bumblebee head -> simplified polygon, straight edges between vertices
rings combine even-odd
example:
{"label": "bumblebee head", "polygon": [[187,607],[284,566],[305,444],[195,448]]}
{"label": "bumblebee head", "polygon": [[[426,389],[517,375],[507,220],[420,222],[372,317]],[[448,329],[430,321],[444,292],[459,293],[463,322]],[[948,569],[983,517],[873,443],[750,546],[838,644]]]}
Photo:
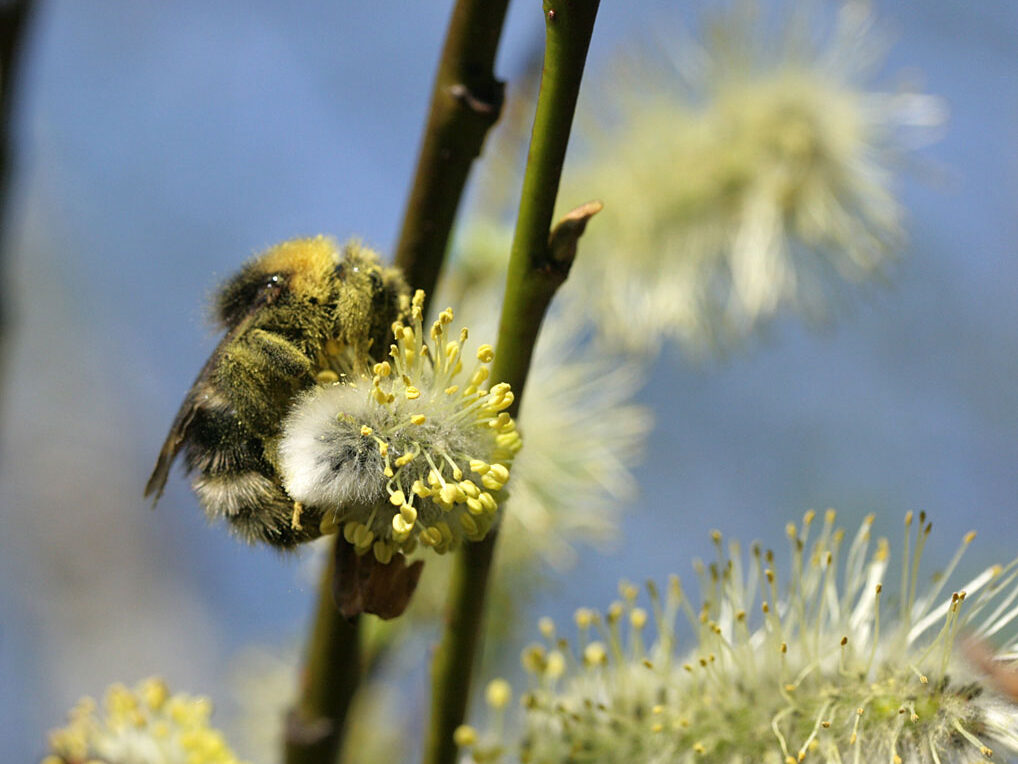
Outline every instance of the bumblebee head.
{"label": "bumblebee head", "polygon": [[251,259],[232,277],[223,284],[217,293],[214,306],[216,320],[226,329],[231,329],[251,313],[263,308],[303,304],[313,305],[327,303],[330,298],[329,279],[340,258],[338,248],[333,240],[320,236],[312,239],[296,239],[284,242]]}
{"label": "bumblebee head", "polygon": [[401,316],[408,290],[398,270],[382,266],[376,253],[354,241],[340,248],[332,238],[319,237],[289,240],[273,247],[249,261],[219,289],[214,303],[215,319],[227,330],[233,329],[250,314],[259,313],[270,323],[299,331],[322,330],[332,338],[346,344],[370,343],[370,347],[387,349],[391,323]]}

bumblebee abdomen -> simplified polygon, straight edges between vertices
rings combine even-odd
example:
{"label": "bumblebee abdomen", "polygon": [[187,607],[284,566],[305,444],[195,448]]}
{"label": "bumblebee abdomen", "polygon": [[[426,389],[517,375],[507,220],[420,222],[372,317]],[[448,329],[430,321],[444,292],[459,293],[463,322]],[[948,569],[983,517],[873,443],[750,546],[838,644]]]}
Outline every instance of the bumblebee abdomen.
{"label": "bumblebee abdomen", "polygon": [[230,406],[224,401],[218,402],[213,399],[206,404],[197,408],[188,431],[188,439],[185,446],[185,459],[188,471],[213,474],[245,472],[251,470],[262,471],[266,469],[261,440],[242,425]]}
{"label": "bumblebee abdomen", "polygon": [[305,514],[306,523],[297,528],[293,527],[294,503],[272,477],[255,471],[202,474],[192,484],[200,502],[210,518],[224,517],[235,532],[249,542],[261,541],[277,546],[287,547],[318,537],[320,518]]}
{"label": "bumblebee abdomen", "polygon": [[298,529],[293,528],[294,503],[276,479],[274,469],[264,456],[264,440],[249,430],[241,421],[227,396],[212,384],[200,392],[201,403],[195,407],[185,446],[185,459],[189,471],[197,473],[192,485],[209,519],[225,518],[234,532],[249,542],[262,541],[276,546],[289,547],[318,536],[319,518],[308,512],[309,525]]}

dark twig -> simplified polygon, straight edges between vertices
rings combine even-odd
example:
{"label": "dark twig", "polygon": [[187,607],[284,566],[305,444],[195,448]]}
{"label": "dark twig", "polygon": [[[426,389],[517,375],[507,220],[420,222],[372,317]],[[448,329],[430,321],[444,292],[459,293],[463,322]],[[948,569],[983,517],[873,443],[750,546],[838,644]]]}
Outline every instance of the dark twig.
{"label": "dark twig", "polygon": [[[342,742],[346,717],[360,678],[358,624],[341,618],[331,596],[337,555],[332,553],[321,580],[317,610],[308,644],[299,700],[289,713],[285,733],[285,764],[334,764]],[[342,535],[336,535],[334,545],[343,544]]]}
{"label": "dark twig", "polygon": [[487,132],[498,119],[503,101],[503,84],[494,77],[493,66],[509,0],[458,0],[454,9],[437,72],[428,117],[413,184],[408,200],[395,258],[396,265],[402,268],[411,287],[432,294],[447,249],[454,220],[471,165],[480,152]]}
{"label": "dark twig", "polygon": [[8,223],[13,173],[14,138],[13,134],[14,108],[17,86],[24,58],[23,50],[25,35],[32,6],[31,0],[16,0],[0,5],[0,249],[0,325],[0,365],[5,361],[10,306],[7,301],[8,289],[6,269],[6,247],[10,245]]}
{"label": "dark twig", "polygon": [[[411,286],[433,292],[471,164],[479,152],[488,129],[497,121],[502,103],[503,85],[493,77],[493,66],[509,0],[458,0],[451,18],[434,85],[430,109],[414,181],[408,201],[395,263],[403,269]],[[286,744],[286,764],[333,764],[341,747],[345,719],[360,679],[361,650],[357,627],[345,622],[333,602],[331,568],[320,587],[314,628],[309,638],[300,699],[290,714]]]}

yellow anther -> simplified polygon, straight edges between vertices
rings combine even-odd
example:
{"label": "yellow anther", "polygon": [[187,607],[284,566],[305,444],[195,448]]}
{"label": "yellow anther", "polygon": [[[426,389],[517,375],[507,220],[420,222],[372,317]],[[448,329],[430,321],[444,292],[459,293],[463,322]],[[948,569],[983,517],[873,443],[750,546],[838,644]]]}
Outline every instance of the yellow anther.
{"label": "yellow anther", "polygon": [[492,495],[487,492],[483,492],[478,496],[478,500],[484,509],[490,513],[494,513],[497,508],[497,503]]}
{"label": "yellow anther", "polygon": [[636,629],[642,629],[646,625],[648,617],[647,612],[641,608],[635,608],[630,614],[630,624]]}
{"label": "yellow anther", "polygon": [[485,695],[486,700],[489,706],[497,710],[503,709],[510,703],[512,696],[512,692],[511,687],[505,679],[497,678],[488,683],[486,688]]}
{"label": "yellow anther", "polygon": [[458,486],[452,483],[446,483],[439,492],[439,497],[442,503],[450,505],[456,503],[462,493]]}
{"label": "yellow anther", "polygon": [[411,489],[412,493],[422,498],[426,498],[433,494],[431,490],[425,486],[423,482],[419,479],[414,481]]}
{"label": "yellow anther", "polygon": [[546,660],[545,670],[545,674],[551,678],[556,679],[560,677],[564,674],[566,667],[565,657],[560,651],[556,650],[549,653]]}
{"label": "yellow anther", "polygon": [[490,391],[490,394],[495,397],[501,397],[510,391],[511,387],[508,383],[499,383],[493,386]]}
{"label": "yellow anther", "polygon": [[503,411],[498,414],[498,416],[488,421],[489,428],[497,429],[504,429],[505,427],[513,424],[513,420],[508,413]]}
{"label": "yellow anther", "polygon": [[465,503],[469,512],[475,515],[481,515],[484,511],[484,507],[478,498],[467,498]]}
{"label": "yellow anther", "polygon": [[384,565],[388,564],[392,559],[394,552],[393,547],[384,541],[376,541],[372,548],[375,557],[378,562]]}
{"label": "yellow anther", "polygon": [[459,391],[459,385],[452,385],[444,389],[444,393],[447,395],[453,395]]}
{"label": "yellow anther", "polygon": [[423,425],[427,421],[427,417],[424,415],[419,414],[411,416],[410,420],[412,424],[417,425]]}
{"label": "yellow anther", "polygon": [[482,476],[481,481],[483,486],[488,489],[494,491],[501,490],[504,486],[504,482],[499,480],[490,472]]}
{"label": "yellow anther", "polygon": [[475,536],[479,533],[479,528],[474,518],[469,514],[461,514],[459,517],[460,524],[468,536]]}
{"label": "yellow anther", "polygon": [[477,350],[477,359],[483,363],[491,363],[494,359],[494,350],[492,346],[488,344],[482,344]]}
{"label": "yellow anther", "polygon": [[362,425],[360,430],[360,434],[365,437],[371,436],[374,432],[372,428],[367,425]]}
{"label": "yellow anther", "polygon": [[549,640],[553,638],[555,632],[554,621],[549,617],[540,617],[538,624],[538,629],[544,638]]}
{"label": "yellow anther", "polygon": [[408,523],[400,513],[393,516],[392,522],[392,526],[395,538],[398,540],[404,540],[411,532],[413,527],[413,523]]}
{"label": "yellow anther", "polygon": [[471,459],[469,465],[470,470],[476,474],[483,476],[490,470],[490,465],[481,460]]}
{"label": "yellow anther", "polygon": [[607,658],[607,652],[603,643],[596,641],[587,645],[583,653],[584,662],[588,665],[595,666],[604,664]]}
{"label": "yellow anther", "polygon": [[365,525],[360,525],[355,533],[353,542],[355,546],[360,549],[365,549],[370,546],[374,539],[374,533]]}
{"label": "yellow anther", "polygon": [[469,747],[475,745],[477,741],[477,733],[475,729],[468,725],[461,725],[454,730],[453,738],[456,745],[460,747]]}
{"label": "yellow anther", "polygon": [[372,368],[373,374],[381,378],[387,377],[391,374],[392,370],[391,364],[387,361],[383,361],[375,364]]}
{"label": "yellow anther", "polygon": [[514,394],[510,391],[495,398],[489,405],[496,410],[499,410],[507,408],[514,402]]}
{"label": "yellow anther", "polygon": [[498,435],[495,440],[498,447],[505,449],[514,455],[522,446],[522,440],[517,432],[506,432]]}
{"label": "yellow anther", "polygon": [[148,707],[153,710],[159,710],[164,704],[169,697],[169,691],[164,681],[157,678],[151,678],[146,680],[142,684],[140,694]]}
{"label": "yellow anther", "polygon": [[416,458],[417,454],[416,452],[408,452],[394,460],[394,464],[398,467],[402,467],[411,462]]}
{"label": "yellow anther", "polygon": [[531,673],[538,674],[542,673],[544,668],[546,659],[544,647],[538,644],[533,644],[524,649],[521,656],[521,663],[525,670]]}
{"label": "yellow anther", "polygon": [[319,531],[322,535],[332,535],[338,531],[338,521],[334,513],[330,512],[325,514],[320,522]]}
{"label": "yellow anther", "polygon": [[470,480],[461,480],[458,485],[459,488],[467,497],[476,499],[480,495],[480,490],[477,485]]}
{"label": "yellow anther", "polygon": [[317,373],[315,377],[317,383],[321,385],[327,385],[336,383],[340,380],[338,374],[331,370],[322,370]]}
{"label": "yellow anther", "polygon": [[400,515],[404,520],[408,526],[413,526],[417,519],[418,515],[417,511],[411,504],[403,504],[400,508]]}
{"label": "yellow anther", "polygon": [[402,490],[396,490],[390,495],[389,500],[391,504],[398,507],[406,503],[406,498]]}
{"label": "yellow anther", "polygon": [[574,618],[575,622],[579,628],[584,629],[589,628],[593,620],[593,612],[587,608],[580,608],[575,611]]}
{"label": "yellow anther", "polygon": [[419,389],[413,386],[410,386],[405,389],[405,397],[409,400],[415,400],[419,398],[421,394]]}
{"label": "yellow anther", "polygon": [[406,343],[410,343],[414,342],[415,336],[414,332],[412,328],[404,326],[399,334],[398,339],[402,339]]}

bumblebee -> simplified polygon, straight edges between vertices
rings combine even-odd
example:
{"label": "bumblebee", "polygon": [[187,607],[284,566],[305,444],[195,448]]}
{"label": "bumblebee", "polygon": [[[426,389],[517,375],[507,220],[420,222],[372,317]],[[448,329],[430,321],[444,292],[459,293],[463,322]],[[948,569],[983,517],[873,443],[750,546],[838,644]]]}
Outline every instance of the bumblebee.
{"label": "bumblebee", "polygon": [[326,356],[342,349],[378,360],[387,352],[392,323],[404,316],[409,304],[407,286],[398,270],[380,265],[377,254],[353,241],[339,248],[334,240],[322,237],[286,241],[251,259],[219,289],[214,298],[214,318],[226,333],[196,378],[172,424],[144,493],[158,501],[173,463],[181,451],[199,501],[210,519],[224,517],[241,538],[287,548],[320,535],[321,511],[295,504],[284,489],[275,465],[274,451],[281,423],[298,393],[314,385],[318,374],[328,367]]}

